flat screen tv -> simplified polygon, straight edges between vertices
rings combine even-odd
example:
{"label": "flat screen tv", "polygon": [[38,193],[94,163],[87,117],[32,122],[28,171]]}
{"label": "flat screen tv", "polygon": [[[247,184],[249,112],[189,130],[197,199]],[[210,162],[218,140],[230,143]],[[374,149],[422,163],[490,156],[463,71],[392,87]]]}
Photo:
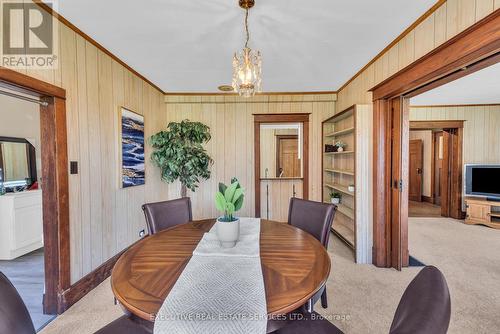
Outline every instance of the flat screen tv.
{"label": "flat screen tv", "polygon": [[500,164],[465,164],[465,194],[469,196],[474,196],[485,197],[492,200],[500,201]]}

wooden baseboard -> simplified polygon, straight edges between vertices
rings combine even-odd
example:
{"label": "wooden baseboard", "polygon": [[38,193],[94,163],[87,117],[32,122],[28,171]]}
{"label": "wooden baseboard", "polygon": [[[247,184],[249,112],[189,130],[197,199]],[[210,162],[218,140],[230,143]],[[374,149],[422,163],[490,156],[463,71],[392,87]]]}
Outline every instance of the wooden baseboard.
{"label": "wooden baseboard", "polygon": [[422,196],[422,201],[425,202],[429,203],[434,204],[434,200],[433,197],[426,196]]}
{"label": "wooden baseboard", "polygon": [[61,314],[70,307],[110,276],[113,268],[119,258],[129,247],[109,259],[93,271],[82,278],[70,286],[70,288],[59,294],[60,304],[61,306],[57,313]]}

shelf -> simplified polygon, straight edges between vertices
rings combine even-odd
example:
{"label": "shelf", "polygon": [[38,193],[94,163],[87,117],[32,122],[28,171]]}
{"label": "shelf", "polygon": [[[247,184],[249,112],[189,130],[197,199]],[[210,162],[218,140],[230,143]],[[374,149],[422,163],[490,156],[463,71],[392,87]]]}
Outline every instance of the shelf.
{"label": "shelf", "polygon": [[354,176],[355,175],[353,171],[345,170],[333,169],[325,168],[324,170],[327,172],[342,174]]}
{"label": "shelf", "polygon": [[352,196],[356,195],[355,194],[354,192],[350,192],[348,189],[348,187],[336,184],[333,184],[325,183],[324,186],[330,188],[330,189],[334,189],[339,191],[345,194]]}
{"label": "shelf", "polygon": [[491,212],[490,215],[491,217],[495,217],[500,218],[500,212]]}
{"label": "shelf", "polygon": [[354,241],[355,243],[354,233],[350,228],[343,224],[339,223],[334,223],[334,224],[331,229],[338,237],[349,245],[349,247],[354,248]]}
{"label": "shelf", "polygon": [[[338,212],[353,220],[355,219],[354,214],[354,210],[351,208],[343,204],[335,204],[337,207],[337,212]],[[331,202],[327,201],[323,201],[326,203],[331,204]]]}
{"label": "shelf", "polygon": [[355,152],[353,151],[345,151],[341,152],[324,152],[325,155],[335,155],[348,154],[352,154]]}
{"label": "shelf", "polygon": [[325,137],[332,137],[339,136],[343,135],[348,134],[354,131],[356,129],[353,127],[349,128],[343,130],[341,130],[334,132],[330,132],[332,133],[325,134]]}

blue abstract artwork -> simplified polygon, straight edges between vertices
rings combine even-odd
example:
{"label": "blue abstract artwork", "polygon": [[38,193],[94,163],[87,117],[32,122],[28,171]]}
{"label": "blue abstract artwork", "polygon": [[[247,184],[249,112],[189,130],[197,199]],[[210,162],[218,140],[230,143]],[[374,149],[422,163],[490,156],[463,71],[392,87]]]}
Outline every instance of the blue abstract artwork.
{"label": "blue abstract artwork", "polygon": [[124,108],[121,108],[121,156],[122,166],[121,179],[123,188],[146,184],[145,183],[145,166],[144,143],[144,118],[143,116],[130,111]]}

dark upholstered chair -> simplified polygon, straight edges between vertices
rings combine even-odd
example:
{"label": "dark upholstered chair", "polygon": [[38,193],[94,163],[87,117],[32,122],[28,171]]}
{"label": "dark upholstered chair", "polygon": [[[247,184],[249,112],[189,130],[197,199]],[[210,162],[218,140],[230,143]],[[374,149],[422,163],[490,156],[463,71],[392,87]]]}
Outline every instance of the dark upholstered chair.
{"label": "dark upholstered chair", "polygon": [[[319,240],[324,247],[327,248],[330,234],[330,231],[337,207],[332,204],[311,201],[295,198],[291,198],[289,208],[288,223],[307,232]],[[323,286],[320,291],[313,296],[306,306],[309,312],[313,312],[313,307],[317,300],[321,297],[321,303],[323,308],[327,308],[327,297],[326,286]]]}
{"label": "dark upholstered chair", "polygon": [[[448,287],[445,279],[442,273],[436,268],[432,266],[427,266],[412,280],[406,289],[402,297],[395,313],[389,334],[446,334],[449,325],[451,310],[451,305]],[[317,312],[312,313],[304,313],[304,318],[300,320],[289,321],[287,325],[272,333],[279,334],[320,333],[342,333],[339,329],[325,319],[319,318]]]}
{"label": "dark upholstered chair", "polygon": [[419,334],[446,334],[449,325],[451,312],[451,304],[449,290],[445,279],[443,275],[436,267],[430,266],[425,266],[411,282],[405,291],[397,308],[390,330],[390,334],[402,334],[406,333]]}
{"label": "dark upholstered chair", "polygon": [[282,328],[272,333],[275,334],[302,334],[306,333],[311,334],[343,334],[343,332],[330,322],[314,311],[311,313],[306,312],[299,314],[303,317],[297,317],[298,320],[294,320],[290,322]]}
{"label": "dark upholstered chair", "polygon": [[16,289],[5,275],[0,272],[0,333],[32,334],[36,333],[32,320],[24,303]]}
{"label": "dark upholstered chair", "polygon": [[191,198],[185,197],[178,199],[160,202],[144,204],[142,208],[145,214],[149,234],[152,235],[170,227],[188,222],[192,220]]}
{"label": "dark upholstered chair", "polygon": [[124,315],[102,328],[93,334],[153,334],[153,323],[143,320],[139,319],[133,320],[128,315]]}

